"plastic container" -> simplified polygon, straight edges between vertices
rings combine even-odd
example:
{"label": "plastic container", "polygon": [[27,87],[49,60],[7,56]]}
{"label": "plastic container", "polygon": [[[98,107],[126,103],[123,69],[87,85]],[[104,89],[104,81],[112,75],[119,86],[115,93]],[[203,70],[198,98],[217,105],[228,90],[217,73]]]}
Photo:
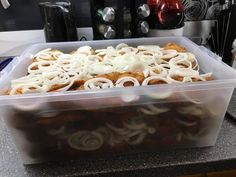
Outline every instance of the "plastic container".
{"label": "plastic container", "polygon": [[0,61],[0,73],[13,59],[14,58],[9,58],[7,59],[6,59],[2,61]]}
{"label": "plastic container", "polygon": [[4,69],[0,81],[0,90],[4,90],[8,88],[12,79],[25,75],[27,71],[27,67],[31,62],[31,56],[41,50],[47,48],[53,48],[68,52],[76,49],[81,46],[89,45],[95,48],[102,48],[112,45],[116,45],[123,42],[133,46],[148,44],[157,44],[162,46],[170,42],[174,42],[187,48],[187,50],[195,54],[198,60],[202,72],[206,73],[212,72],[217,80],[206,82],[179,84],[161,85],[141,87],[106,89],[108,90],[80,91],[12,96],[0,96],[0,112],[7,123],[15,140],[16,145],[22,157],[24,164],[29,164],[49,161],[69,159],[86,158],[96,155],[123,154],[144,151],[157,151],[165,149],[188,147],[197,147],[214,146],[231,97],[236,84],[236,71],[220,61],[220,58],[213,54],[208,55],[206,51],[189,40],[182,37],[168,37],[166,38],[150,38],[104,41],[61,43],[38,44],[31,47]]}

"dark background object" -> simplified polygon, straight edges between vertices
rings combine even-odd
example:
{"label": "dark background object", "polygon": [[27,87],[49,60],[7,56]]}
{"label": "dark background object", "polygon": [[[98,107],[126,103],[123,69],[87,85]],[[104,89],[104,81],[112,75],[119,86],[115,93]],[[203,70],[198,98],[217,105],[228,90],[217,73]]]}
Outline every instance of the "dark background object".
{"label": "dark background object", "polygon": [[[104,39],[111,39],[115,38],[118,39],[135,37],[145,37],[149,31],[149,25],[146,18],[150,15],[150,10],[147,4],[147,0],[121,0],[123,1],[117,0],[91,0],[91,5],[92,23],[94,38],[95,40]],[[110,12],[114,11],[115,17],[111,20],[106,20],[105,17],[112,15],[107,13],[107,8],[111,8]]]}
{"label": "dark background object", "polygon": [[54,2],[44,2],[40,3],[40,9],[43,21],[44,21],[44,30],[47,43],[48,42],[55,42],[72,41],[76,41],[78,40],[76,27],[74,19],[72,12],[71,5],[70,1],[58,1]]}
{"label": "dark background object", "polygon": [[156,2],[152,0],[147,1],[150,5],[152,10],[151,16],[149,19],[150,24],[152,24],[152,28],[155,29],[175,29],[180,28],[184,26],[184,12],[183,5],[181,0],[157,0]]}
{"label": "dark background object", "polygon": [[232,46],[233,42],[236,37],[236,4],[233,4],[231,7],[230,11],[228,15],[228,20],[227,20],[225,36],[223,44],[223,48],[222,53],[223,61],[230,65],[232,65],[232,55],[231,50],[232,52]]}
{"label": "dark background object", "polygon": [[71,2],[73,9],[74,17],[75,15],[76,25],[78,27],[91,27],[92,25],[91,19],[90,6],[90,1],[88,0],[71,0]]}
{"label": "dark background object", "polygon": [[0,8],[0,31],[8,31],[23,30],[43,29],[43,26],[38,5],[38,1],[33,0],[22,0],[18,1],[15,1],[11,2],[11,6],[6,10],[5,11],[1,5]]}
{"label": "dark background object", "polygon": [[[123,19],[124,9],[123,9],[128,0],[121,1],[119,0],[90,0],[91,4],[90,4],[92,19],[93,35],[95,40],[108,39],[115,39],[113,38],[119,39],[123,38],[124,34],[124,26]],[[109,20],[107,21],[102,18],[101,19],[100,11],[105,11],[103,10],[108,8],[111,9],[114,14],[114,16],[113,20]],[[104,14],[104,18],[105,16],[106,15],[112,15],[110,14]],[[111,12],[112,11],[108,12],[111,13]]]}
{"label": "dark background object", "polygon": [[209,39],[208,43],[210,46],[212,51],[216,53],[220,56],[222,57],[223,61],[229,65],[232,65],[233,60],[231,50],[232,52],[232,46],[233,42],[236,37],[236,32],[235,34],[236,28],[236,23],[235,25],[236,19],[236,3],[232,1],[226,1],[222,0],[221,2],[220,0],[221,7],[221,11],[219,15],[215,25],[212,30],[212,35]]}
{"label": "dark background object", "polygon": [[[3,31],[8,31],[29,30],[35,30],[42,29],[43,27],[43,22],[40,15],[39,3],[41,2],[45,2],[45,0],[22,0],[18,1],[10,1],[11,5],[8,9],[4,10],[2,6],[0,6],[0,32]],[[76,26],[79,27],[90,27],[91,25],[91,20],[89,0],[71,0],[71,1],[73,8],[73,13],[75,17],[76,21]]]}
{"label": "dark background object", "polygon": [[215,20],[219,14],[220,10],[220,5],[219,1],[221,0],[183,0],[183,3],[185,11],[185,20],[188,21],[192,21],[209,20]]}
{"label": "dark background object", "polygon": [[131,36],[135,38],[140,37],[146,37],[148,33],[150,28],[148,20],[150,16],[150,9],[148,5],[147,4],[147,0],[136,0],[132,1],[131,9],[132,15],[132,22],[131,26],[133,35]]}

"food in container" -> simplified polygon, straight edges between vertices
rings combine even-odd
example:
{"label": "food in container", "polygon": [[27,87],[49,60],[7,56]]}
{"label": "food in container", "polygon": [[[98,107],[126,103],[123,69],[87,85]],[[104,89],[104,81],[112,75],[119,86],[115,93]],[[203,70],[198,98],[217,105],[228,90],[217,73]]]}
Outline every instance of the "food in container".
{"label": "food in container", "polygon": [[89,46],[82,46],[70,54],[65,54],[59,50],[51,49],[45,49],[39,52],[32,57],[33,63],[29,65],[27,76],[22,77],[11,81],[11,90],[9,91],[9,95],[33,93],[40,93],[79,90],[104,89],[119,87],[145,86],[150,85],[193,82],[213,80],[212,73],[200,74],[198,62],[194,54],[187,52],[186,49],[175,44],[167,44],[163,49],[156,45],[141,45],[136,47],[128,46],[127,44],[121,43],[115,47],[109,46],[105,49],[94,50]]}

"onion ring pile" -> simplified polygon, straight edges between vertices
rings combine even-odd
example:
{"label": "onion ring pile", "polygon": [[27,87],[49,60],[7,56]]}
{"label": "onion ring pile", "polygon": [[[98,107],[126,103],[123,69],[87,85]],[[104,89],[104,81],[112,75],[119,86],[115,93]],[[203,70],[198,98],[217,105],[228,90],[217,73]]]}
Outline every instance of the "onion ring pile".
{"label": "onion ring pile", "polygon": [[33,62],[28,68],[28,75],[18,79],[12,80],[9,95],[33,93],[43,93],[55,91],[85,90],[98,89],[106,89],[116,87],[124,87],[141,86],[162,84],[181,83],[203,81],[207,81],[212,79],[212,73],[208,73],[203,75],[199,74],[199,67],[198,62],[194,54],[188,52],[183,48],[175,44],[168,44],[166,47],[162,48],[156,45],[145,45],[134,47],[129,46],[126,44],[120,44],[114,48],[115,47],[110,46],[105,49],[94,50],[89,46],[84,46],[69,54],[66,54],[58,50],[46,49],[33,56]]}

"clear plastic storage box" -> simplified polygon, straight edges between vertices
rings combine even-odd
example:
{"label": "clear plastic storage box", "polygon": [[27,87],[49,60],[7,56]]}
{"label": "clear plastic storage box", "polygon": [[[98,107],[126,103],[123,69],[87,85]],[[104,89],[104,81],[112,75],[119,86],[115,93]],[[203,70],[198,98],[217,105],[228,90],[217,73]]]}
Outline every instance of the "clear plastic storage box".
{"label": "clear plastic storage box", "polygon": [[28,65],[32,62],[31,57],[39,51],[48,48],[52,48],[61,50],[65,52],[69,52],[74,50],[81,46],[88,45],[97,49],[106,47],[111,45],[115,46],[120,43],[126,43],[132,46],[151,44],[156,44],[162,46],[170,42],[174,42],[187,48],[188,51],[194,53],[198,60],[202,72],[207,73],[212,72],[216,80],[211,81],[181,84],[159,85],[153,86],[126,88],[121,88],[87,91],[79,91],[9,96],[4,95],[0,96],[0,111],[1,115],[7,123],[23,160],[24,164],[30,164],[63,159],[74,159],[87,157],[98,155],[121,154],[144,151],[156,151],[173,148],[214,146],[231,97],[236,84],[236,71],[223,63],[213,54],[209,55],[205,50],[185,38],[179,37],[168,37],[166,38],[149,38],[120,40],[62,43],[56,43],[40,44],[34,45],[25,51],[21,56],[16,58],[11,64],[4,69],[0,76],[0,90],[4,90],[10,87],[10,80],[26,75]]}

